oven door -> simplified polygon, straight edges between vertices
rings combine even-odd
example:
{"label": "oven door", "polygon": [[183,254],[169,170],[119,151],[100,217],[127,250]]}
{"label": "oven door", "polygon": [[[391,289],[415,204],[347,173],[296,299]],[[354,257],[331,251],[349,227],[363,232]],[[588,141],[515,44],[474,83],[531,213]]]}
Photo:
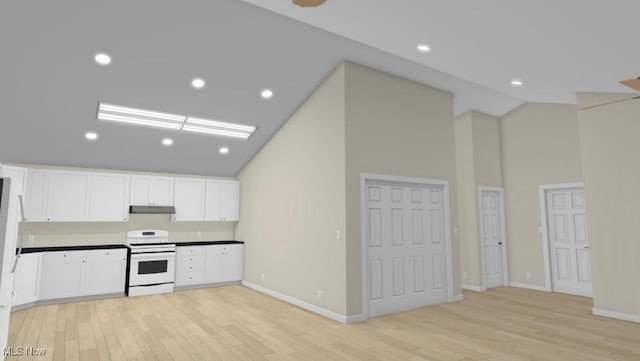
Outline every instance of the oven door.
{"label": "oven door", "polygon": [[175,274],[175,252],[159,252],[155,253],[132,253],[131,258],[129,278],[129,286],[151,285],[174,282]]}

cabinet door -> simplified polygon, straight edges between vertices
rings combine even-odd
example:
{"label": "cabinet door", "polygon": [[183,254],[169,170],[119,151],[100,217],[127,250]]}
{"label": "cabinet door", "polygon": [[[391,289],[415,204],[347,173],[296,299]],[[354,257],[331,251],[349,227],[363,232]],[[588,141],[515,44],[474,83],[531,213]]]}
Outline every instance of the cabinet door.
{"label": "cabinet door", "polygon": [[82,296],[81,295],[83,265],[85,261],[85,251],[70,251],[68,252],[44,252],[42,255],[42,270],[40,280],[40,291],[39,289],[40,299],[44,300],[51,299]]}
{"label": "cabinet door", "polygon": [[47,170],[29,169],[27,173],[27,177],[24,202],[25,216],[28,222],[33,222],[46,221],[46,205],[48,189],[48,181],[49,173]]}
{"label": "cabinet door", "polygon": [[220,214],[223,221],[239,221],[239,182],[233,181],[226,181],[221,184],[220,203]]}
{"label": "cabinet door", "polygon": [[173,216],[173,221],[203,221],[205,214],[205,181],[200,179],[176,178],[175,183],[174,199],[176,212]]}
{"label": "cabinet door", "polygon": [[37,301],[38,299],[38,283],[40,271],[40,264],[41,254],[39,253],[22,254],[16,268],[14,282],[14,290],[16,293],[16,299],[12,305],[20,305]]}
{"label": "cabinet door", "polygon": [[205,265],[206,279],[206,283],[215,283],[222,282],[223,278],[222,261],[223,251],[222,246],[215,245],[206,246],[206,261]]}
{"label": "cabinet door", "polygon": [[133,175],[131,181],[131,186],[130,205],[151,205],[151,186],[152,178],[147,176],[137,176]]}
{"label": "cabinet door", "polygon": [[221,199],[220,200],[221,192],[221,181],[213,180],[206,180],[205,220],[208,221],[220,221],[221,219],[220,207]]}
{"label": "cabinet door", "polygon": [[47,203],[47,220],[53,221],[66,222],[86,221],[88,218],[88,195],[90,180],[90,173],[51,171],[49,175],[49,189]]}
{"label": "cabinet door", "polygon": [[125,174],[117,174],[95,173],[92,177],[92,194],[90,204],[89,219],[92,221],[108,221],[115,222],[128,220],[129,192],[129,176]]}
{"label": "cabinet door", "polygon": [[117,293],[124,293],[126,269],[127,252],[126,249],[109,249],[105,250],[95,250],[87,251],[87,256],[84,271],[84,275],[82,291],[83,295],[93,295]]}
{"label": "cabinet door", "polygon": [[232,244],[224,246],[223,263],[222,267],[223,269],[223,278],[225,282],[235,281],[239,281],[243,279],[243,244]]}
{"label": "cabinet door", "polygon": [[169,206],[174,205],[174,178],[168,177],[153,177],[151,184],[151,204],[159,206]]}

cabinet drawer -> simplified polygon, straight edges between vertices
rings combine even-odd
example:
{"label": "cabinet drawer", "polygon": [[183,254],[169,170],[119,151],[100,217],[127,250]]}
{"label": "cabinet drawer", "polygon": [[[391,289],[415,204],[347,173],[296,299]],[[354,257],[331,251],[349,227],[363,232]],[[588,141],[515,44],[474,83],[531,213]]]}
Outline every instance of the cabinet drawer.
{"label": "cabinet drawer", "polygon": [[78,263],[82,263],[85,259],[86,255],[85,251],[63,251],[59,252],[45,252],[43,255],[43,264],[57,264]]}
{"label": "cabinet drawer", "polygon": [[119,260],[126,259],[126,255],[127,253],[126,249],[106,249],[104,250],[96,250],[88,251],[87,256],[87,262],[107,262]]}
{"label": "cabinet drawer", "polygon": [[199,256],[204,257],[206,253],[206,250],[204,246],[190,246],[186,247],[177,247],[177,254],[179,257],[184,256]]}

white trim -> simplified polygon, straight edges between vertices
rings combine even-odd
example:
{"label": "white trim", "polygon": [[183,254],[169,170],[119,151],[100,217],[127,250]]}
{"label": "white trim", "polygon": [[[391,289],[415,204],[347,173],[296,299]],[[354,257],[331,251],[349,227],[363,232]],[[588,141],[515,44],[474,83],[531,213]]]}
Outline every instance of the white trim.
{"label": "white trim", "polygon": [[631,322],[640,323],[640,315],[624,313],[602,309],[597,308],[593,307],[592,310],[593,315],[622,320]]}
{"label": "white trim", "polygon": [[258,285],[248,281],[244,280],[240,283],[246,287],[252,289],[301,308],[325,317],[341,323],[350,323],[364,321],[359,315],[349,316],[345,316],[323,308],[301,300]]}
{"label": "white trim", "polygon": [[366,265],[368,257],[366,243],[366,220],[364,216],[366,213],[366,181],[382,181],[441,186],[443,189],[444,205],[443,206],[445,233],[445,254],[447,286],[447,302],[456,302],[460,300],[458,296],[454,296],[453,291],[453,268],[451,232],[450,198],[449,193],[449,181],[445,180],[421,178],[365,173],[360,173],[360,220],[361,230],[360,234],[361,264],[361,291],[362,313],[367,320],[368,318],[368,302],[367,298],[368,290],[368,281]]}
{"label": "white trim", "polygon": [[541,225],[540,230],[543,246],[543,253],[545,277],[545,291],[553,292],[552,291],[550,255],[548,233],[547,210],[546,199],[546,192],[550,190],[576,188],[584,188],[584,183],[580,182],[573,183],[554,184],[540,185],[539,188],[540,218],[540,223]]}
{"label": "white trim", "polygon": [[462,289],[467,290],[478,292],[481,292],[486,291],[486,288],[482,286],[478,286],[466,284],[462,284],[461,287]]}
{"label": "white trim", "polygon": [[521,288],[539,291],[550,292],[552,291],[545,286],[530,284],[515,282],[510,282],[509,285],[511,287]]}
{"label": "white trim", "polygon": [[454,295],[450,301],[448,302],[460,302],[464,300],[464,295],[462,294],[458,295]]}
{"label": "white trim", "polygon": [[484,247],[482,237],[483,233],[482,210],[482,194],[484,191],[495,192],[499,193],[499,207],[501,227],[501,240],[503,244],[502,251],[502,286],[507,286],[509,282],[508,246],[506,228],[506,217],[505,206],[504,187],[478,186],[477,206],[478,212],[479,233],[478,237],[480,249],[481,263],[481,287],[485,290],[487,289],[486,270]]}
{"label": "white trim", "polygon": [[366,314],[362,313],[359,314],[351,316],[346,316],[346,322],[343,323],[350,324],[357,323],[366,321],[368,319]]}

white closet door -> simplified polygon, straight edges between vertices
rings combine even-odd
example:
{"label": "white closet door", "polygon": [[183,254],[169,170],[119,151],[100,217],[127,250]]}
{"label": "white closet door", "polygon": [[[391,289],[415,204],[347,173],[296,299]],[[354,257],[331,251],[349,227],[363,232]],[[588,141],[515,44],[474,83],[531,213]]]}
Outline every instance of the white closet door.
{"label": "white closet door", "polygon": [[481,235],[484,258],[484,267],[486,286],[488,288],[503,286],[503,240],[500,209],[500,193],[496,191],[489,191],[483,190],[481,194],[481,211],[482,233]]}
{"label": "white closet door", "polygon": [[388,183],[368,183],[366,191],[367,202],[366,213],[366,238],[368,250],[368,282],[369,316],[375,316],[438,303],[446,301],[446,292],[444,220],[444,209],[442,188]]}
{"label": "white closet door", "polygon": [[552,270],[553,291],[592,297],[590,253],[588,238],[584,192],[582,188],[549,190],[546,198],[550,251],[550,262]]}

